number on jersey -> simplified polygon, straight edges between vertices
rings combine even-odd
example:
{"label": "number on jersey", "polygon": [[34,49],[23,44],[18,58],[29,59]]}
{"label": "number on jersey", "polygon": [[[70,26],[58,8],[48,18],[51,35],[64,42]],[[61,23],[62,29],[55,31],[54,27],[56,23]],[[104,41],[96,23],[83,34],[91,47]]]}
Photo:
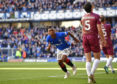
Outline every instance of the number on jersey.
{"label": "number on jersey", "polygon": [[102,29],[104,36],[108,36],[107,35],[106,29],[102,28]]}
{"label": "number on jersey", "polygon": [[[85,26],[85,30],[90,30],[90,24],[89,23],[90,23],[90,20],[87,20],[85,21],[85,25],[87,25]],[[86,26],[87,26],[87,27]]]}

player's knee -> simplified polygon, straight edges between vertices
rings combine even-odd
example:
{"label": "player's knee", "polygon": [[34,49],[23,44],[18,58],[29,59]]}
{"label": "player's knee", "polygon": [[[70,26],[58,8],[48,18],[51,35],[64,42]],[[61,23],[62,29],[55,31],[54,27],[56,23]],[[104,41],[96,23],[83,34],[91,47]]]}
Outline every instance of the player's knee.
{"label": "player's knee", "polygon": [[67,56],[65,54],[62,59],[63,63],[64,62],[67,60]]}
{"label": "player's knee", "polygon": [[114,60],[114,55],[109,55],[110,58],[111,56]]}
{"label": "player's knee", "polygon": [[60,59],[58,62],[59,65],[62,65],[63,63],[62,59],[61,61]]}
{"label": "player's knee", "polygon": [[86,59],[86,62],[91,62],[91,59]]}
{"label": "player's knee", "polygon": [[63,68],[65,66],[63,62],[59,62],[58,65]]}
{"label": "player's knee", "polygon": [[109,58],[109,55],[106,54],[106,57]]}
{"label": "player's knee", "polygon": [[100,60],[100,57],[96,57],[94,58]]}
{"label": "player's knee", "polygon": [[86,57],[86,62],[91,62],[91,57],[89,56]]}

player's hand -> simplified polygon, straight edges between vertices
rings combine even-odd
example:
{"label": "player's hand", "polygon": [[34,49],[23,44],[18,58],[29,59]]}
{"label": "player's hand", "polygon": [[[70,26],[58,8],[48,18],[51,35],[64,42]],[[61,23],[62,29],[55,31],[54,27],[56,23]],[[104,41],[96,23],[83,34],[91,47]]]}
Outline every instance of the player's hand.
{"label": "player's hand", "polygon": [[47,52],[48,51],[50,51],[51,45],[49,42],[47,49],[46,47]]}
{"label": "player's hand", "polygon": [[103,45],[102,43],[103,47],[105,47],[107,46],[107,43],[105,39],[102,41]]}
{"label": "player's hand", "polygon": [[48,47],[47,46],[46,51],[50,51],[50,48]]}
{"label": "player's hand", "polygon": [[101,44],[100,47],[101,51],[103,48],[103,46]]}

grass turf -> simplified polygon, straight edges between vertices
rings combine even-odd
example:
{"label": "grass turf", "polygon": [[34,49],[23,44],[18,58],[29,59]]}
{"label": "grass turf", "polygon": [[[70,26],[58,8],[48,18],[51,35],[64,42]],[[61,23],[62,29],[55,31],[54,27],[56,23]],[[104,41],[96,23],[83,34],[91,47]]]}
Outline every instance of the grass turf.
{"label": "grass turf", "polygon": [[[74,76],[72,75],[72,71],[70,70],[71,75],[70,78],[66,79],[62,78],[64,77],[64,72],[63,72],[60,70],[29,70],[31,69],[27,70],[4,70],[0,69],[0,84],[87,84],[87,78],[86,71],[84,70],[78,70],[78,72],[76,76]],[[54,62],[55,63],[0,63],[0,68],[59,68],[58,64]],[[105,74],[105,71],[103,70],[97,70],[95,74],[95,78],[97,82],[96,84],[117,84],[117,73],[113,74],[112,74],[110,70],[109,74]],[[76,66],[79,68],[85,68],[85,63],[83,62],[75,62]],[[103,68],[105,64],[106,63],[100,63],[99,66],[99,68]],[[115,63],[113,63],[113,65],[116,69],[117,68],[117,64]],[[70,68],[69,66],[66,67]]]}

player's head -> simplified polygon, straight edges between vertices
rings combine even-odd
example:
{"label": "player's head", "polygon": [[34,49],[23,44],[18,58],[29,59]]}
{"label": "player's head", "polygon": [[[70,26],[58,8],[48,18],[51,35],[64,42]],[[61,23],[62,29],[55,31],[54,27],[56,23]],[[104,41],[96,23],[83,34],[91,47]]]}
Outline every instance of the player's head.
{"label": "player's head", "polygon": [[87,13],[91,13],[93,9],[93,5],[89,2],[88,2],[84,5],[84,9]]}
{"label": "player's head", "polygon": [[49,28],[51,29],[48,29],[48,34],[52,36],[55,35],[55,30],[53,28]]}
{"label": "player's head", "polygon": [[101,16],[101,22],[104,23],[106,22],[106,18],[102,15]]}

